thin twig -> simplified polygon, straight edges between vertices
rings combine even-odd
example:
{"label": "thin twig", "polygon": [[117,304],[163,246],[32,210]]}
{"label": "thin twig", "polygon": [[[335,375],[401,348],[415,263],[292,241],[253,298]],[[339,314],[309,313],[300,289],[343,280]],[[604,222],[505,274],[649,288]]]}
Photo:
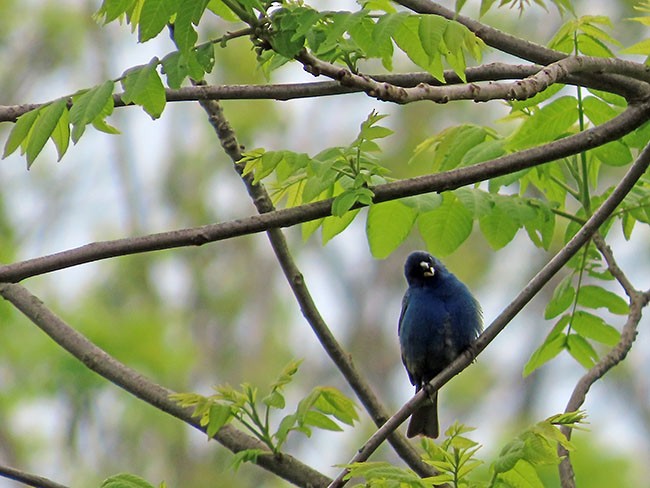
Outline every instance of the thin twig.
{"label": "thin twig", "polygon": [[[529,282],[513,301],[508,305],[482,334],[469,350],[462,354],[424,388],[413,397],[367,441],[349,463],[362,462],[367,460],[386,438],[386,436],[406,420],[419,405],[429,397],[430,392],[436,391],[457,374],[469,365],[524,307],[569,260],[573,256],[586,244],[622,201],[650,165],[650,144],[642,152],[610,195],[594,213],[575,235]],[[330,485],[330,488],[340,487],[345,484],[344,478],[349,471],[345,468]]]}

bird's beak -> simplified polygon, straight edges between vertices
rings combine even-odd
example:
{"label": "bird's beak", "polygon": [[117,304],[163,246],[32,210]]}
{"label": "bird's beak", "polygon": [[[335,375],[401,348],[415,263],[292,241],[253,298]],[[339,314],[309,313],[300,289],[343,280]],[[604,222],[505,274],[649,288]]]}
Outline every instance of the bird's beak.
{"label": "bird's beak", "polygon": [[421,261],[420,265],[423,270],[423,275],[426,277],[430,277],[434,276],[435,272],[435,270],[432,264],[426,261]]}

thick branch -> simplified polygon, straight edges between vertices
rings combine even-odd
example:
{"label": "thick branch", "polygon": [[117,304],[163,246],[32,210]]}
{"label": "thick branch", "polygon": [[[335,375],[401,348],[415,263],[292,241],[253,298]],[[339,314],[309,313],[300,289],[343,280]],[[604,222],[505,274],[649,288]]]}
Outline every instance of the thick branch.
{"label": "thick branch", "polygon": [[[426,100],[443,103],[455,100],[470,100],[481,102],[498,99],[513,100],[523,100],[533,97],[553,84],[562,82],[570,76],[582,73],[602,73],[613,72],[635,77],[646,82],[650,81],[650,68],[641,64],[622,60],[583,56],[569,56],[550,64],[537,72],[523,79],[508,83],[498,83],[492,82],[480,84],[473,82],[464,84],[441,86],[432,86],[426,83],[421,83],[413,87],[404,87],[386,82],[380,82],[368,76],[357,74],[343,67],[323,61],[303,49],[295,58],[304,65],[305,70],[317,76],[322,74],[339,81],[342,85],[357,88],[380,100],[403,104]],[[645,95],[650,93],[646,88]]]}
{"label": "thick branch", "polygon": [[[37,298],[21,285],[4,283],[0,285],[0,295],[10,302],[58,344],[90,369],[130,393],[158,409],[167,413],[204,432],[205,428],[199,425],[198,420],[192,417],[190,409],[183,408],[169,398],[174,392],[154,383],[142,375],[121,363],[98,347],[52,312]],[[328,478],[289,455],[275,456],[270,453],[258,456],[257,464],[288,481],[300,486],[308,487],[325,486],[329,482]],[[225,425],[213,438],[233,452],[237,452],[247,449],[260,449],[269,450],[261,442],[230,425]]]}
{"label": "thick branch", "polygon": [[[194,228],[166,232],[144,236],[92,243],[77,248],[0,267],[0,282],[17,282],[29,277],[103,259],[132,254],[208,243],[282,227],[287,227],[331,215],[331,199],[290,208],[282,209],[241,219]],[[650,102],[630,105],[622,114],[599,126],[569,137],[472,166],[385,184],[373,188],[376,203],[425,193],[446,191],[538,165],[593,148],[619,138],[644,123],[650,114]]]}
{"label": "thick branch", "polygon": [[[280,229],[276,228],[266,231],[277,259],[304,316],[324,349],[351,387],[376,425],[380,427],[389,416],[388,412],[379,400],[370,386],[358,371],[350,355],[338,342],[320,313],[305,282],[304,278],[291,255],[284,235]],[[224,150],[232,160],[245,185],[250,196],[260,214],[271,212],[275,209],[270,197],[263,185],[253,183],[252,174],[243,175],[241,166],[235,163],[241,159],[241,148],[220,104],[215,101],[202,101],[201,105],[207,113]],[[422,461],[419,455],[399,432],[393,432],[388,439],[400,457],[414,470],[423,477],[437,474],[430,466]]]}
{"label": "thick branch", "polygon": [[[494,28],[468,17],[461,15],[430,0],[395,0],[396,2],[413,11],[418,13],[439,15],[450,20],[455,20],[465,26],[488,45],[501,51],[526,60],[543,65],[548,65],[566,57],[566,53],[554,50],[533,42],[516,37]],[[646,97],[648,88],[647,84],[624,76],[616,75],[582,75],[581,79],[588,83],[601,83],[604,90],[619,94],[630,100]]]}
{"label": "thick branch", "polygon": [[[431,392],[436,391],[454,376],[467,367],[546,284],[591,238],[598,229],[611,215],[650,165],[650,144],[643,151],[611,194],[595,212],[570,241],[536,274],[516,297],[485,330],[471,348],[462,354],[443,371],[430,381],[428,385],[413,397],[371,437],[348,463],[365,462],[385,439],[388,434],[394,430],[409,417],[422,402],[427,400]],[[339,487],[345,484],[343,480],[348,470],[343,470],[330,486],[330,488]]]}

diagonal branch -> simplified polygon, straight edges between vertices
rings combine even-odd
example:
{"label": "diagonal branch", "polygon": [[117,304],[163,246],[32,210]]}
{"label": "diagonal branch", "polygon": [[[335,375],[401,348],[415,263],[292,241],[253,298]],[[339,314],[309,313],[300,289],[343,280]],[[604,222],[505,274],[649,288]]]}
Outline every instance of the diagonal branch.
{"label": "diagonal branch", "polygon": [[[0,267],[0,282],[17,282],[29,277],[113,257],[152,251],[204,244],[271,229],[291,226],[331,215],[332,199],[278,210],[241,219],[198,227],[128,238],[93,243],[72,249],[7,265]],[[375,203],[426,193],[451,190],[498,176],[529,168],[587,150],[617,139],[637,128],[650,117],[650,102],[629,105],[623,113],[598,126],[559,140],[482,163],[441,173],[427,175],[393,182],[373,187]]]}
{"label": "diagonal branch", "polygon": [[37,475],[30,474],[20,470],[6,466],[0,466],[0,477],[6,478],[12,480],[17,481],[28,486],[39,488],[67,488],[66,486]]}
{"label": "diagonal branch", "polygon": [[[285,237],[280,228],[274,228],[267,231],[268,238],[283,272],[291,288],[303,314],[325,351],[351,387],[376,425],[380,427],[390,415],[379,400],[370,386],[358,371],[350,355],[338,342],[320,313],[314,301],[302,275],[291,254]],[[215,130],[224,150],[234,163],[235,169],[240,175],[253,202],[260,214],[271,212],[275,209],[270,197],[263,185],[253,183],[252,174],[243,175],[243,167],[235,163],[242,158],[241,147],[237,141],[235,132],[226,118],[221,105],[215,101],[200,101],[201,105],[209,116],[209,121]],[[402,459],[415,471],[424,477],[434,475],[435,471],[423,461],[404,436],[397,432],[393,432],[388,440]]]}
{"label": "diagonal branch", "polygon": [[[1,283],[0,288],[0,295],[11,303],[60,346],[80,361],[91,370],[140,399],[160,410],[167,413],[204,432],[205,428],[200,425],[198,420],[192,417],[192,410],[181,407],[169,398],[174,392],[155,383],[132,369],[121,363],[94,344],[55,314],[25,288],[17,284]],[[318,487],[327,485],[330,479],[286,453],[279,457],[269,453],[258,456],[257,464],[290,482],[305,487]],[[268,451],[267,447],[256,439],[242,432],[231,425],[224,425],[213,438],[234,452],[250,449],[260,449]]]}
{"label": "diagonal branch", "polygon": [[[364,462],[377,449],[390,433],[406,420],[419,405],[429,397],[430,393],[436,391],[457,374],[468,366],[546,284],[591,238],[598,229],[611,215],[650,165],[650,144],[642,152],[610,195],[594,213],[574,236],[529,282],[515,298],[484,331],[471,348],[459,356],[444,370],[430,381],[428,385],[415,395],[368,440],[349,463]],[[331,484],[330,488],[343,486],[346,482],[344,478],[349,471],[345,468]]]}

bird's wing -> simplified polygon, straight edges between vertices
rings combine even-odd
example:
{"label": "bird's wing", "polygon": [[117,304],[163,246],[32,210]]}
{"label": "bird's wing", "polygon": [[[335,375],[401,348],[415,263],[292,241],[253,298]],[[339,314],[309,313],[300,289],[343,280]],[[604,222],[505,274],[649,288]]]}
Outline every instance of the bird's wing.
{"label": "bird's wing", "polygon": [[401,310],[398,322],[398,336],[400,335],[402,322],[409,302],[410,290],[407,290],[403,298]]}

